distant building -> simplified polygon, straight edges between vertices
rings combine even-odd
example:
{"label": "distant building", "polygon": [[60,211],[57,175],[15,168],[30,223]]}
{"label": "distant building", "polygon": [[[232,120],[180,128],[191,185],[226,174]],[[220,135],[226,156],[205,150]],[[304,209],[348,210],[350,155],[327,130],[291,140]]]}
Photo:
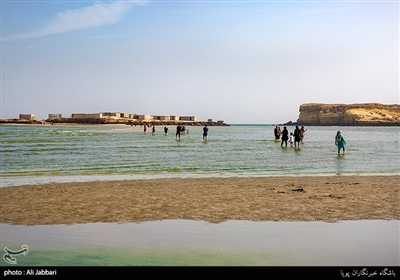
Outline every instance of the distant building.
{"label": "distant building", "polygon": [[138,120],[144,120],[148,121],[152,120],[152,117],[149,115],[136,115]]}
{"label": "distant building", "polygon": [[153,120],[164,121],[169,121],[170,119],[170,117],[168,116],[154,116],[153,114],[152,118]]}
{"label": "distant building", "polygon": [[124,112],[126,113],[122,112],[120,114],[121,119],[122,118],[130,118],[131,114]]}
{"label": "distant building", "polygon": [[61,120],[62,118],[62,114],[49,114],[48,117],[49,120]]}
{"label": "distant building", "polygon": [[105,118],[109,117],[114,118],[128,118],[126,119],[130,118],[131,114],[124,112],[102,112],[99,114],[102,114],[102,117]]}
{"label": "distant building", "polygon": [[36,119],[35,114],[19,114],[19,119],[31,120],[31,121]]}
{"label": "distant building", "polygon": [[197,121],[195,116],[180,116],[179,120],[182,121]]}
{"label": "distant building", "polygon": [[[101,112],[99,113],[75,113],[71,114],[71,119],[105,119],[109,118],[122,119],[142,121],[171,121],[178,122],[180,121],[197,122],[196,116],[189,116],[167,115],[152,115],[136,114],[132,114],[124,112]],[[48,120],[63,120],[62,114],[48,114]],[[21,114],[20,118],[32,120],[36,118],[34,114]],[[207,121],[212,122],[212,118]]]}
{"label": "distant building", "polygon": [[117,112],[103,112],[99,113],[102,114],[102,117],[114,117],[119,118],[121,117],[121,113]]}
{"label": "distant building", "polygon": [[88,113],[90,114],[84,113],[75,113],[71,115],[71,118],[76,119],[89,119],[98,118],[102,118],[102,113]]}

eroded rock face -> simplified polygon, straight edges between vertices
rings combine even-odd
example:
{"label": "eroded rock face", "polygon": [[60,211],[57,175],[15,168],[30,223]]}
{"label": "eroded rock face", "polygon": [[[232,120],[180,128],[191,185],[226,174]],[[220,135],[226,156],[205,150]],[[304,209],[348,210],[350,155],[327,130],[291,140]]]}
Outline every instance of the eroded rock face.
{"label": "eroded rock face", "polygon": [[311,103],[301,104],[299,110],[300,114],[297,120],[297,124],[306,125],[367,125],[371,126],[376,125],[400,126],[400,105],[395,104],[387,105],[376,103],[348,104],[331,104]]}

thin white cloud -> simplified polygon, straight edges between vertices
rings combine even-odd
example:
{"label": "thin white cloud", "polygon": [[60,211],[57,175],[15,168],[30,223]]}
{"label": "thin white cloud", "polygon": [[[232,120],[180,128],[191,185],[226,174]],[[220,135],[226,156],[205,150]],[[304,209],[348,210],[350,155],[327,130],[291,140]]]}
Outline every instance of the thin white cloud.
{"label": "thin white cloud", "polygon": [[54,34],[62,33],[79,30],[94,28],[115,23],[121,20],[126,13],[135,5],[145,4],[148,1],[117,1],[119,2],[105,3],[98,2],[91,6],[58,13],[48,24],[41,28],[27,33],[2,38],[2,41],[11,41],[15,40],[42,37]]}

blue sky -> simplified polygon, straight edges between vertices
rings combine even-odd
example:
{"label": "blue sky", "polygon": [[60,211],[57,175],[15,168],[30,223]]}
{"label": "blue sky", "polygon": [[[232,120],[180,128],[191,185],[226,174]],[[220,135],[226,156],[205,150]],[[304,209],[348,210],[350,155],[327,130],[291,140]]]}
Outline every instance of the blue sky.
{"label": "blue sky", "polygon": [[18,118],[19,114],[35,114],[37,119],[46,119],[48,114],[61,113],[65,118],[75,113],[118,112],[155,115],[195,115],[200,120],[223,120],[227,123],[280,123],[297,120],[302,103],[370,103],[399,104],[399,1],[62,1],[13,1],[1,1],[1,119]]}

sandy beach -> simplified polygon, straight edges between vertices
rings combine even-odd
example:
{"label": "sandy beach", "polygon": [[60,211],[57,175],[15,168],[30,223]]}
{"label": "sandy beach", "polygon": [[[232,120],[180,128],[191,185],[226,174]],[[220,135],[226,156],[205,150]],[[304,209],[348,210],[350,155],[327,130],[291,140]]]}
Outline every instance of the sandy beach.
{"label": "sandy beach", "polygon": [[122,223],[177,219],[198,220],[215,223],[231,220],[268,221],[318,221],[335,222],[341,220],[400,220],[399,191],[400,176],[336,176],[316,177],[305,177],[209,178],[180,178],[166,179],[54,183],[42,185],[33,185],[6,187],[0,188],[1,208],[0,223],[27,225],[99,223],[100,222],[115,222]]}

